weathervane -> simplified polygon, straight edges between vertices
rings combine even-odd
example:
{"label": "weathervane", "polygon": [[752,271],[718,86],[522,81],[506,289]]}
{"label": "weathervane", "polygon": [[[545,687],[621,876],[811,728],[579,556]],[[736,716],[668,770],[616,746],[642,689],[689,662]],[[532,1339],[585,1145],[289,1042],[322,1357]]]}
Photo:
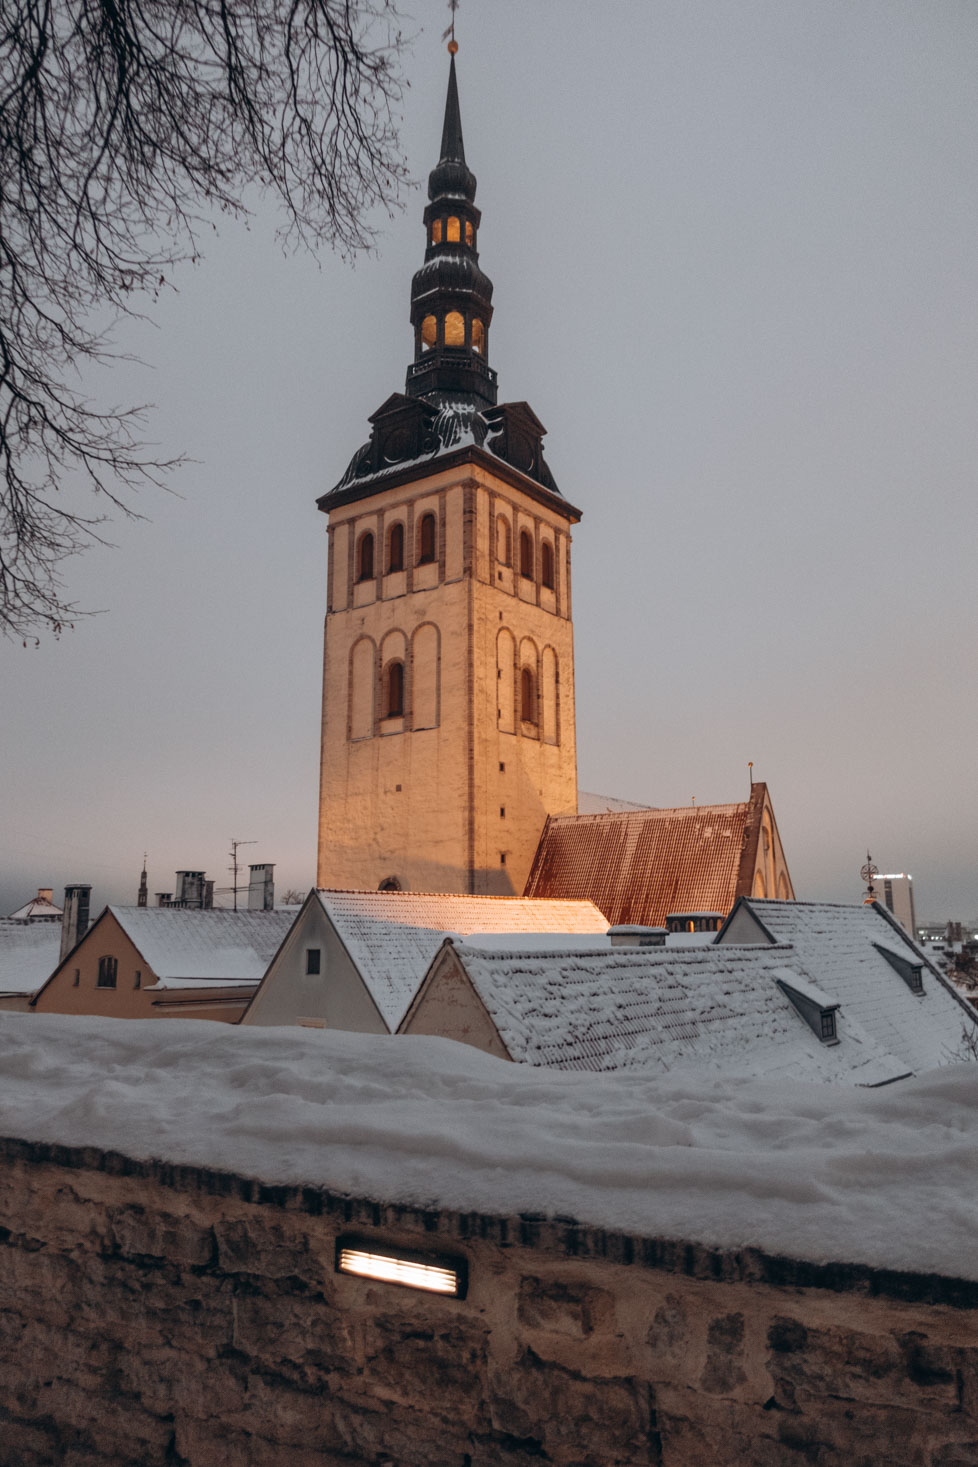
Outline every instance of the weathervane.
{"label": "weathervane", "polygon": [[860,868],[860,876],[866,884],[866,895],[864,899],[864,904],[870,904],[877,898],[873,884],[873,878],[878,875],[878,868],[872,861],[871,854],[867,851],[866,863]]}
{"label": "weathervane", "polygon": [[450,25],[443,34],[442,40],[448,39],[448,50],[450,54],[454,56],[458,50],[458,44],[455,38],[455,14],[458,8],[459,0],[448,0],[449,7],[452,16]]}

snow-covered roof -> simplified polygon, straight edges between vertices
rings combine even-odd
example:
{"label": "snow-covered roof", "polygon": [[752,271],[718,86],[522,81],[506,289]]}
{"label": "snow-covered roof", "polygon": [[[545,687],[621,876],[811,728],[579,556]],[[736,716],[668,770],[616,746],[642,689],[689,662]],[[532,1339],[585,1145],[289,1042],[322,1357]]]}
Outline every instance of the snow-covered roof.
{"label": "snow-covered roof", "polygon": [[[968,1007],[925,954],[879,906],[767,900],[744,897],[740,907],[748,909],[776,943],[791,943],[811,981],[839,1002],[841,1025],[856,1020],[875,1042],[902,1061],[904,1069],[918,1072],[947,1063],[960,1053],[963,1030],[969,1019]],[[923,968],[923,996],[915,995],[874,944],[878,942]],[[721,936],[723,943],[744,941],[738,925],[736,937]]]}
{"label": "snow-covered roof", "polygon": [[[0,1135],[235,1173],[271,1184],[319,1186],[341,1195],[415,1207],[508,1217],[531,1212],[649,1238],[672,1238],[728,1249],[758,1248],[803,1259],[978,1279],[974,1221],[978,1213],[978,1171],[965,1154],[978,1102],[978,1065],[965,1064],[876,1090],[806,1083],[796,1075],[762,1082],[683,1070],[674,1074],[567,1074],[509,1063],[445,1040],[282,1028],[186,1023],[0,1013]],[[124,1103],[106,1104],[106,1074]]]}
{"label": "snow-covered roof", "polygon": [[15,919],[2,919],[0,923],[0,994],[33,994],[44,984],[58,965],[61,940],[61,923],[38,922],[33,923]]}
{"label": "snow-covered roof", "polygon": [[591,792],[579,791],[578,798],[578,814],[597,814],[621,811],[643,810],[651,808],[650,806],[616,797],[603,795]]}
{"label": "snow-covered roof", "polygon": [[158,979],[158,987],[168,987],[168,980],[195,979],[258,983],[296,917],[289,911],[234,911],[152,907],[112,906],[108,908]]}
{"label": "snow-covered roof", "polygon": [[7,920],[24,922],[44,920],[53,922],[61,918],[64,910],[40,895],[34,898],[9,916]]}
{"label": "snow-covered roof", "polygon": [[662,1072],[696,1060],[732,1074],[782,1075],[876,1086],[906,1075],[908,1069],[865,1033],[857,1021],[841,1016],[839,1046],[824,1047],[779,987],[777,980],[794,972],[798,986],[810,982],[790,947],[764,947],[612,949],[606,952],[496,953],[473,945],[451,944],[514,1061],[563,1069],[584,1070],[645,1069]]}
{"label": "snow-covered roof", "polygon": [[319,890],[318,899],[356,965],[385,1022],[392,1031],[400,1024],[445,934],[530,933],[604,934],[609,924],[591,901],[530,899],[452,894]]}

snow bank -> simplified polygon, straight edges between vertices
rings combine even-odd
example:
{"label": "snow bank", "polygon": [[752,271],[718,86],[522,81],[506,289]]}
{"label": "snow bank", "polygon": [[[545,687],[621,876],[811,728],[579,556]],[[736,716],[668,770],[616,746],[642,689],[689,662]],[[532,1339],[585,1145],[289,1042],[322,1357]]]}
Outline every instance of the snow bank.
{"label": "snow bank", "polygon": [[978,1279],[978,1149],[975,1142],[978,1066],[963,1063],[879,1090],[728,1078],[691,1068],[669,1075],[564,1073],[508,1064],[447,1040],[284,1029],[241,1028],[183,1020],[121,1021],[70,1016],[0,1013],[0,1135],[117,1150],[141,1159],[159,1159],[225,1169],[274,1183],[307,1183],[378,1201],[500,1214],[527,1212],[573,1216],[584,1223],[641,1235],[676,1238],[727,1248],[750,1246],[820,1262],[833,1260]]}

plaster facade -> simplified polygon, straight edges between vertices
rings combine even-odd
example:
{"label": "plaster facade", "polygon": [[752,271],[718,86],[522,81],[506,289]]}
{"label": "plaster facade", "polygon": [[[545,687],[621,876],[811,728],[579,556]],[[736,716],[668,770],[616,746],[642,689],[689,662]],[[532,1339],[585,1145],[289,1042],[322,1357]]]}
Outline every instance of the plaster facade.
{"label": "plaster facade", "polygon": [[[572,1222],[417,1210],[332,1195],[316,1187],[271,1187],[231,1174],[10,1139],[0,1141],[0,1459],[5,1467],[326,1467],[530,1467],[801,1467],[973,1467],[978,1458],[978,1285],[964,1281],[794,1260],[607,1233]],[[335,1273],[336,1240],[352,1232],[374,1245],[461,1257],[468,1266],[468,1294],[452,1299]]]}
{"label": "plaster facade", "polygon": [[[325,636],[318,886],[370,889],[394,881],[403,889],[508,895],[521,894],[546,816],[576,812],[577,794],[569,522],[556,500],[513,471],[497,473],[476,460],[398,483],[329,509],[328,595]],[[395,549],[403,543],[403,569]]]}

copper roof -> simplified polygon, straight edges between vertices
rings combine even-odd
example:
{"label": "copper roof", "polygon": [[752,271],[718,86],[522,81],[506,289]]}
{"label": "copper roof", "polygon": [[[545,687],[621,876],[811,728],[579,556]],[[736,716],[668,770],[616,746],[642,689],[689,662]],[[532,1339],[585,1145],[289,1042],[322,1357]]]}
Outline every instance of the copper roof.
{"label": "copper roof", "polygon": [[526,897],[591,899],[611,924],[663,925],[667,914],[690,911],[729,912],[738,896],[750,893],[762,813],[767,793],[766,784],[754,784],[749,801],[733,804],[640,810],[548,818],[525,888]]}

